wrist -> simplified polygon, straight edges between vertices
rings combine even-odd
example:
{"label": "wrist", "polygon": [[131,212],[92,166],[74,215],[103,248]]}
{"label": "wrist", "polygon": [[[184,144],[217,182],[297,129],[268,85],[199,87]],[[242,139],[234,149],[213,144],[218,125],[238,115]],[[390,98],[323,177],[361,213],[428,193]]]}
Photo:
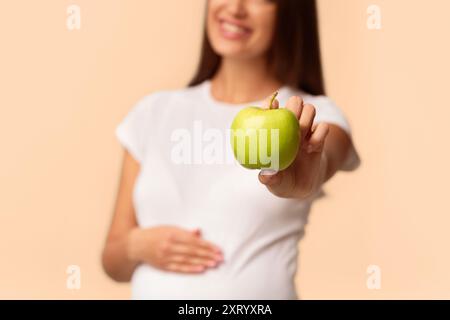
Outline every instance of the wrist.
{"label": "wrist", "polygon": [[325,152],[323,150],[321,154],[320,166],[318,183],[320,188],[323,183],[327,180],[328,176],[328,158]]}
{"label": "wrist", "polygon": [[315,198],[316,196],[320,191],[323,184],[327,179],[328,165],[328,159],[325,153],[326,152],[322,152],[318,170],[317,169],[317,174],[311,187],[306,195],[302,197],[302,200],[310,200]]}
{"label": "wrist", "polygon": [[126,241],[126,251],[128,259],[133,262],[138,263],[141,261],[140,256],[140,247],[142,231],[139,227],[134,227],[128,234]]}

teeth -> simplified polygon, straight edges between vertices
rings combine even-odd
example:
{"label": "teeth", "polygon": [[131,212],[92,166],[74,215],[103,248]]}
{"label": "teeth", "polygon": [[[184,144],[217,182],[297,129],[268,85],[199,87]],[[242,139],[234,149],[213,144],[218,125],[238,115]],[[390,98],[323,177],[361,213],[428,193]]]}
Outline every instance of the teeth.
{"label": "teeth", "polygon": [[245,33],[246,31],[245,29],[239,26],[226,22],[222,22],[223,29],[229,32],[238,33]]}

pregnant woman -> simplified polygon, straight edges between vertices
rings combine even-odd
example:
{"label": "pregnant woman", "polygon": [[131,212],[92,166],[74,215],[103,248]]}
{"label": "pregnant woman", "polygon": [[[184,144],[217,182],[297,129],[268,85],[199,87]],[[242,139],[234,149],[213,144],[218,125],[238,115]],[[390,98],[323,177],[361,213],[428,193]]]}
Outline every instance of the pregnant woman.
{"label": "pregnant woman", "polygon": [[[198,71],[186,89],[155,92],[139,101],[116,128],[116,136],[124,148],[124,159],[114,215],[102,256],[103,267],[108,275],[116,281],[131,281],[133,299],[299,299],[294,283],[297,265],[298,247],[312,202],[322,195],[322,185],[338,171],[356,169],[360,161],[352,142],[350,127],[342,111],[325,96],[322,77],[315,0],[208,0],[204,40]],[[302,143],[295,160],[287,169],[277,172],[249,170],[229,160],[232,149],[225,135],[235,116],[243,107],[251,105],[267,106],[267,99],[275,90],[279,93],[274,106],[287,108],[298,118]],[[205,157],[211,149],[212,140],[216,142],[213,149],[222,157]],[[219,149],[215,138],[222,133],[224,138]]]}

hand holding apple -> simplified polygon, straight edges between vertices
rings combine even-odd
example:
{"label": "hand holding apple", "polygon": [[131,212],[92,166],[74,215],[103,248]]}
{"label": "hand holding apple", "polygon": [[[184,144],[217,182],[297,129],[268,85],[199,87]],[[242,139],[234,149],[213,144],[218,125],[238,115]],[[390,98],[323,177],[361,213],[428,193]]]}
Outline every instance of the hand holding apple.
{"label": "hand holding apple", "polygon": [[[315,116],[315,107],[310,104],[305,104],[300,97],[293,96],[288,101],[286,105],[286,109],[290,110],[295,116],[299,123],[299,133],[302,142],[297,151],[296,157],[290,166],[284,170],[273,173],[262,170],[259,175],[259,180],[275,195],[286,198],[295,198],[304,199],[310,196],[316,192],[324,181],[328,164],[327,163],[327,158],[323,150],[326,137],[329,131],[329,126],[325,123],[320,123],[314,126],[313,123]],[[278,108],[278,101],[273,104]]]}

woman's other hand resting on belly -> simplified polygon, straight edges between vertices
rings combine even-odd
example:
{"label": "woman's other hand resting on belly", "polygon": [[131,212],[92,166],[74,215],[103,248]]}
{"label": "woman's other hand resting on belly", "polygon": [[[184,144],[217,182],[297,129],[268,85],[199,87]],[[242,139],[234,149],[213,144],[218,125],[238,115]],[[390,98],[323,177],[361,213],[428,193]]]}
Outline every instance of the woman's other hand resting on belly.
{"label": "woman's other hand resting on belly", "polygon": [[187,230],[174,226],[162,225],[143,229],[138,227],[132,201],[132,193],[135,181],[140,169],[140,165],[129,153],[125,151],[119,188],[113,218],[103,251],[102,258],[102,264],[105,271],[112,279],[123,282],[130,281],[133,273],[138,264],[145,263],[164,270],[182,273],[201,273],[210,268],[216,267],[223,259],[223,255],[219,247],[201,238],[200,230]]}
{"label": "woman's other hand resting on belly", "polygon": [[158,226],[146,229],[135,228],[129,233],[128,250],[128,258],[132,261],[143,262],[164,270],[185,273],[197,273],[205,271],[209,267],[215,267],[224,260],[220,249],[213,244],[201,238],[199,230],[190,231],[174,226]]}

